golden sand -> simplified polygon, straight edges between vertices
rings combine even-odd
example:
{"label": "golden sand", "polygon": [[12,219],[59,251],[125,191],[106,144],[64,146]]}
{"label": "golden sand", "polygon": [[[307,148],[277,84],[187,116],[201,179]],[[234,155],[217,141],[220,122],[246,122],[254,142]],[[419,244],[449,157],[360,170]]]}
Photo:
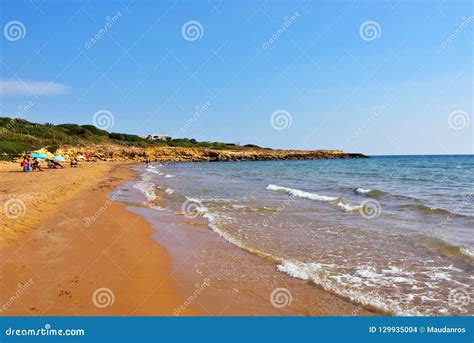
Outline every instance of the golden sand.
{"label": "golden sand", "polygon": [[[10,208],[8,213],[2,212],[0,238],[3,246],[0,250],[0,315],[172,315],[174,310],[182,305],[183,301],[177,293],[171,273],[171,260],[166,250],[150,239],[152,230],[144,219],[123,209],[123,205],[111,201],[106,195],[118,185],[127,181],[131,176],[130,170],[124,165],[113,163],[84,163],[79,168],[29,173],[18,172],[18,165],[3,164],[0,171],[1,189],[0,205],[17,206],[20,212],[15,208]],[[199,313],[187,307],[179,314],[184,315]],[[6,202],[11,199],[16,199],[15,204]]]}
{"label": "golden sand", "polygon": [[[374,314],[318,288],[310,289],[304,281],[288,278],[275,271],[273,265],[264,261],[237,248],[234,252],[236,256],[244,255],[247,261],[276,281],[285,278],[285,283],[295,294],[295,304],[283,310],[273,307],[267,298],[272,289],[265,289],[257,294],[250,289],[237,301],[234,292],[238,284],[234,278],[227,280],[212,279],[212,287],[206,287],[197,301],[189,301],[196,291],[192,274],[196,260],[189,259],[180,274],[173,270],[173,263],[168,252],[161,244],[177,249],[180,245],[170,241],[174,236],[152,229],[144,218],[125,209],[123,203],[110,201],[109,193],[135,176],[127,164],[118,162],[90,162],[81,164],[79,168],[23,173],[18,164],[6,163],[0,165],[0,315],[176,315],[314,315],[369,315]],[[227,249],[234,249],[207,228],[185,223],[190,229],[194,243],[197,247],[204,241],[206,249],[225,253]],[[306,302],[310,300],[313,305],[310,312],[298,307],[301,301]],[[201,250],[189,246],[183,248],[194,257]],[[151,235],[158,233],[160,237],[158,245]]]}

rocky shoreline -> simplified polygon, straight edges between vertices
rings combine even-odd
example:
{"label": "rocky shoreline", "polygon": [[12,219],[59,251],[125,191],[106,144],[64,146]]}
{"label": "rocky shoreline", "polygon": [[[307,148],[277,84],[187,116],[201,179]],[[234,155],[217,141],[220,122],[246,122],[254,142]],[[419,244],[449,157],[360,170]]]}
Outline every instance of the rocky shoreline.
{"label": "rocky shoreline", "polygon": [[63,156],[69,159],[79,156],[90,156],[91,160],[112,161],[137,161],[141,162],[145,161],[168,162],[214,162],[237,161],[291,160],[339,159],[344,158],[369,158],[365,155],[360,153],[347,153],[340,150],[284,150],[262,149],[245,148],[239,149],[229,149],[221,150],[205,148],[169,147],[149,147],[145,148],[114,146],[108,145],[104,146],[76,147],[64,147],[57,150],[56,154]]}

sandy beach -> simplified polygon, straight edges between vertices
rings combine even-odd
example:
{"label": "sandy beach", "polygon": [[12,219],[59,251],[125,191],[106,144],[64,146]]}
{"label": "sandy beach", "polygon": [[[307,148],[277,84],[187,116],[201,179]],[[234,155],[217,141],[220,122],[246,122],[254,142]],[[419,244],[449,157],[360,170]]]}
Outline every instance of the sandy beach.
{"label": "sandy beach", "polygon": [[39,340],[61,342],[254,342],[474,342],[474,203],[473,0],[385,1],[98,1],[2,0],[0,68],[0,343]]}
{"label": "sandy beach", "polygon": [[[167,226],[171,224],[165,220],[153,229],[145,217],[126,209],[124,203],[110,200],[111,192],[137,176],[129,164],[108,162],[84,163],[79,168],[27,173],[18,172],[17,164],[5,163],[1,165],[2,180],[1,184],[3,213],[1,217],[0,280],[0,315],[369,315],[374,314],[301,280],[291,279],[275,271],[275,265],[230,245],[213,232],[202,221],[191,222],[181,216],[180,229],[170,235]],[[247,279],[243,270],[230,272],[227,278],[206,278],[196,273],[199,255],[210,250],[217,256],[231,253],[235,259],[255,264],[255,271],[271,280],[276,287],[283,282],[294,291],[293,305],[283,308],[273,307],[268,298],[273,288],[241,282]],[[205,265],[200,267],[204,273],[213,274]]]}
{"label": "sandy beach", "polygon": [[[8,198],[21,199],[24,203],[23,213],[15,213],[19,218],[7,218],[4,213],[1,217],[0,284],[0,315],[162,315],[170,314],[182,304],[170,276],[170,257],[165,250],[150,239],[151,229],[143,219],[123,209],[123,205],[109,201],[107,195],[118,184],[130,178],[130,171],[124,164],[106,163],[82,164],[80,168],[28,173],[17,172],[17,165],[2,164],[1,174],[2,206]],[[185,309],[181,315],[197,314],[190,309]],[[93,218],[89,225],[85,226],[85,218]]]}

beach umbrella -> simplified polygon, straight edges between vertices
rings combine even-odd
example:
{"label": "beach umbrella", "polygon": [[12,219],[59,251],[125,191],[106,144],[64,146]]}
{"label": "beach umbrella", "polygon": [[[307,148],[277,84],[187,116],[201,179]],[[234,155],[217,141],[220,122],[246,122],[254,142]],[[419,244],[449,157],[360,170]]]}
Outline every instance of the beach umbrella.
{"label": "beach umbrella", "polygon": [[45,155],[40,153],[34,153],[29,156],[32,158],[43,159],[45,160],[49,158]]}
{"label": "beach umbrella", "polygon": [[52,157],[54,158],[52,159],[54,159],[61,162],[65,162],[65,158],[61,156],[57,155]]}

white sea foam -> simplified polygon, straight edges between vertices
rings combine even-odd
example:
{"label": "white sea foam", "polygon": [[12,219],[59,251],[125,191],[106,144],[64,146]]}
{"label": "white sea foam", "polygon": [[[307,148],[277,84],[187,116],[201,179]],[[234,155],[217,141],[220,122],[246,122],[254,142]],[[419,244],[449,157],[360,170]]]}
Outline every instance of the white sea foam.
{"label": "white sea foam", "polygon": [[142,181],[137,182],[132,186],[135,188],[141,191],[142,194],[146,197],[147,201],[144,201],[143,204],[148,206],[148,207],[152,209],[162,211],[167,209],[152,203],[153,201],[157,199],[157,194],[156,196],[155,190],[156,186],[151,182],[144,180]]}
{"label": "white sea foam", "polygon": [[[453,275],[453,272],[462,272],[462,270],[453,266],[454,265],[449,265],[451,266],[441,266],[427,267],[427,270],[426,270],[420,273],[426,275],[431,280],[452,281],[459,284],[463,284],[458,281],[452,279]],[[437,288],[437,286],[433,286],[432,288]]]}
{"label": "white sea foam", "polygon": [[321,195],[300,190],[270,184],[265,188],[268,190],[278,191],[282,191],[294,196],[311,200],[323,202],[332,202],[338,207],[342,209],[347,212],[355,211],[360,209],[362,207],[359,205],[352,205],[345,202],[340,198],[338,197],[323,195]]}
{"label": "white sea foam", "polygon": [[[376,287],[380,287],[382,286],[389,287],[395,284],[417,284],[417,282],[414,278],[410,277],[414,274],[409,272],[404,272],[399,269],[395,269],[383,270],[379,273],[374,267],[366,265],[356,267],[356,270],[354,274],[362,279],[364,284],[369,286]],[[347,277],[347,282],[351,283],[352,275]]]}
{"label": "white sea foam", "polygon": [[198,198],[191,197],[189,196],[185,196],[188,201],[194,202],[200,205],[202,205],[202,202],[205,200]]}
{"label": "white sea foam", "polygon": [[362,194],[366,194],[371,192],[372,190],[370,189],[358,188],[354,191],[357,193]]}
{"label": "white sea foam", "polygon": [[166,173],[165,178],[172,178],[175,176],[171,174],[167,174]]}
{"label": "white sea foam", "polygon": [[244,209],[248,208],[248,206],[236,204],[232,204],[232,207],[236,209]]}
{"label": "white sea foam", "polygon": [[289,194],[297,197],[304,198],[312,200],[324,202],[328,202],[335,201],[339,199],[338,197],[322,195],[317,194],[295,189],[270,184],[265,188],[268,190],[279,191],[283,191]]}
{"label": "white sea foam", "polygon": [[135,188],[141,191],[147,199],[148,201],[152,201],[156,199],[156,194],[154,190],[155,188],[154,184],[148,181],[138,181],[132,186]]}
{"label": "white sea foam", "polygon": [[176,191],[174,189],[170,188],[166,188],[165,193],[168,194],[172,194]]}
{"label": "white sea foam", "polygon": [[164,211],[167,209],[165,208],[157,205],[149,204],[148,202],[148,206],[152,209],[160,211]]}
{"label": "white sea foam", "polygon": [[[340,296],[347,298],[364,306],[372,306],[387,312],[397,315],[404,315],[408,316],[419,315],[423,315],[415,309],[406,309],[402,307],[400,303],[390,299],[385,299],[379,295],[376,291],[368,293],[361,292],[358,288],[346,283],[348,275],[344,275],[332,274],[335,266],[330,264],[310,263],[305,263],[297,261],[290,261],[286,260],[277,267],[278,270],[296,278],[310,281],[321,286],[326,290],[334,293]],[[379,275],[369,270],[364,271],[360,269],[360,275],[356,276],[352,276],[354,280],[361,279],[365,277],[375,277]]]}
{"label": "white sea foam", "polygon": [[277,270],[285,273],[293,277],[302,279],[307,280],[311,280],[317,276],[318,280],[327,279],[328,274],[329,270],[333,269],[336,266],[332,264],[309,263],[305,263],[293,261],[284,261],[283,263],[277,266]]}
{"label": "white sea foam", "polygon": [[195,198],[186,196],[187,200],[197,203],[199,206],[198,211],[201,213],[202,217],[206,219],[210,228],[215,232],[222,237],[228,242],[238,247],[264,258],[267,258],[275,262],[279,263],[284,260],[270,254],[254,248],[250,247],[249,246],[220,227],[223,216],[211,212],[208,208],[203,205],[203,199]]}
{"label": "white sea foam", "polygon": [[337,206],[343,209],[344,211],[349,212],[358,210],[363,206],[359,205],[351,205],[346,203],[341,200],[337,204]]}
{"label": "white sea foam", "polygon": [[157,168],[153,166],[148,166],[145,170],[148,172],[157,174],[161,174],[161,173],[158,168]]}
{"label": "white sea foam", "polygon": [[474,259],[474,250],[471,249],[467,247],[461,247],[460,249],[460,253],[463,255]]}
{"label": "white sea foam", "polygon": [[355,275],[349,275],[347,274],[339,275],[336,270],[337,266],[333,264],[315,263],[305,263],[297,261],[289,261],[282,258],[249,246],[244,242],[234,236],[222,228],[223,217],[212,212],[202,204],[202,199],[187,197],[188,200],[199,204],[202,217],[206,219],[210,228],[228,242],[245,250],[278,263],[278,271],[285,273],[292,277],[310,281],[321,286],[325,289],[338,295],[347,298],[364,306],[371,306],[396,315],[422,315],[414,309],[406,309],[401,307],[395,300],[384,299],[375,292],[366,293],[358,290],[358,284],[365,284],[369,280],[375,280],[380,279],[385,285],[391,282],[406,283],[411,283],[413,280],[409,278],[410,273],[391,267],[386,271],[388,275],[383,275],[363,266],[356,271]]}

